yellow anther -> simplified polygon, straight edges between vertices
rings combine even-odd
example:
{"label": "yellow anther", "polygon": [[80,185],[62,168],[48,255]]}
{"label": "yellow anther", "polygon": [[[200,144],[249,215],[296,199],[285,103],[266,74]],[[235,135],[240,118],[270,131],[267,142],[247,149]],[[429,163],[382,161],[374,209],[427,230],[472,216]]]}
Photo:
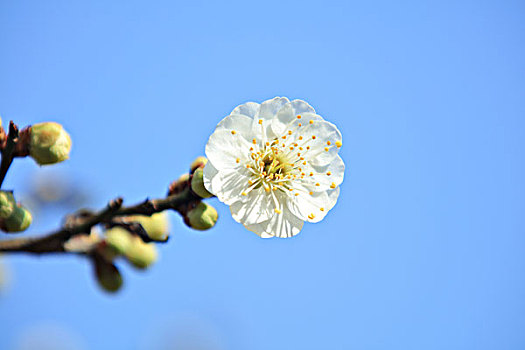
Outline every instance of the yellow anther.
{"label": "yellow anther", "polygon": [[318,183],[316,183],[315,186],[320,186],[320,184]]}
{"label": "yellow anther", "polygon": [[236,160],[236,163],[239,163],[240,161],[240,159],[238,157]]}
{"label": "yellow anther", "polygon": [[304,149],[302,147],[298,147],[300,148],[298,149],[302,151]]}
{"label": "yellow anther", "polygon": [[329,176],[333,174],[329,171],[325,174]]}
{"label": "yellow anther", "polygon": [[265,187],[265,191],[268,192],[270,192],[271,188],[270,190],[270,187]]}
{"label": "yellow anther", "polygon": [[282,139],[286,139],[286,135],[284,135],[283,137],[282,135]]}
{"label": "yellow anther", "polygon": [[236,133],[235,129],[234,131],[233,129],[231,132],[232,135],[235,135]]}
{"label": "yellow anther", "polygon": [[302,123],[298,123],[298,127],[301,127],[302,125]]}
{"label": "yellow anther", "polygon": [[301,119],[301,115],[297,115],[297,119]]}
{"label": "yellow anther", "polygon": [[314,122],[315,121],[311,120],[310,119],[309,124],[313,124]]}
{"label": "yellow anther", "polygon": [[248,183],[250,186],[253,185],[254,182],[251,180],[249,180]]}
{"label": "yellow anther", "polygon": [[315,216],[312,212],[309,216],[308,214],[308,218],[311,220],[312,220],[316,217]]}
{"label": "yellow anther", "polygon": [[310,145],[309,147],[308,145],[306,149],[309,150],[310,149]]}
{"label": "yellow anther", "polygon": [[313,134],[312,139],[316,139],[316,136],[314,135]]}
{"label": "yellow anther", "polygon": [[313,192],[311,191],[308,193],[311,195],[313,195]]}
{"label": "yellow anther", "polygon": [[304,160],[304,157],[300,157],[300,160]]}
{"label": "yellow anther", "polygon": [[326,147],[323,149],[327,152],[330,150],[328,149],[330,148]]}
{"label": "yellow anther", "polygon": [[293,191],[293,188],[289,188],[289,191]]}
{"label": "yellow anther", "polygon": [[248,194],[246,192],[242,192],[241,194],[242,196],[246,196]]}
{"label": "yellow anther", "polygon": [[327,145],[331,145],[331,142],[329,141],[327,141]]}
{"label": "yellow anther", "polygon": [[300,157],[301,155],[301,153],[297,153],[297,156]]}
{"label": "yellow anther", "polygon": [[310,172],[309,176],[313,176],[314,175],[313,172]]}
{"label": "yellow anther", "polygon": [[261,119],[260,118],[258,122],[261,126],[263,124],[263,120]]}
{"label": "yellow anther", "polygon": [[336,141],[335,145],[339,148],[342,146],[342,142],[340,141]]}
{"label": "yellow anther", "polygon": [[305,161],[301,164],[306,165],[308,163]]}
{"label": "yellow anther", "polygon": [[270,142],[266,142],[266,146],[270,146]]}
{"label": "yellow anther", "polygon": [[299,196],[299,193],[295,193],[295,196]]}
{"label": "yellow anther", "polygon": [[320,209],[320,211],[324,211],[325,210],[322,206]]}
{"label": "yellow anther", "polygon": [[251,168],[251,166],[252,165],[248,164],[247,163],[246,168]]}
{"label": "yellow anther", "polygon": [[300,140],[303,140],[303,137],[301,136],[300,135],[298,139]]}
{"label": "yellow anther", "polygon": [[252,140],[253,145],[254,144],[258,143],[257,142],[255,138]]}
{"label": "yellow anther", "polygon": [[335,183],[333,181],[330,186],[331,189],[335,189],[337,187]]}
{"label": "yellow anther", "polygon": [[274,210],[277,214],[281,214],[282,212],[282,211],[276,208]]}
{"label": "yellow anther", "polygon": [[303,173],[300,174],[303,176],[307,175],[303,172]]}
{"label": "yellow anther", "polygon": [[292,131],[290,129],[288,132],[288,135],[292,135]]}
{"label": "yellow anther", "polygon": [[250,147],[250,151],[253,151],[255,149],[252,147]]}

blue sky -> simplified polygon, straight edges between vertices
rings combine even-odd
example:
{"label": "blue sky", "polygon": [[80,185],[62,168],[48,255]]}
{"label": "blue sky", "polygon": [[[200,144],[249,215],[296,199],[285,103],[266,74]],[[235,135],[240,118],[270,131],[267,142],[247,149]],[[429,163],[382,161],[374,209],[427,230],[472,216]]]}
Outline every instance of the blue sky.
{"label": "blue sky", "polygon": [[[72,159],[56,168],[79,179],[91,188],[96,208],[120,194],[130,203],[164,194],[168,183],[183,173],[193,158],[202,154],[208,137],[218,121],[240,103],[282,96],[307,100],[323,116],[340,127],[344,141],[341,154],[348,168],[338,204],[322,223],[306,225],[300,235],[290,240],[262,240],[233,221],[226,206],[212,199],[221,217],[215,229],[202,233],[188,230],[176,215],[172,216],[172,240],[161,248],[161,260],[150,270],[141,274],[122,264],[126,287],[117,297],[99,292],[86,261],[73,257],[10,256],[3,259],[13,275],[10,287],[0,298],[1,349],[21,349],[29,337],[45,334],[46,341],[67,341],[81,349],[325,349],[523,349],[525,313],[524,142],[525,130],[525,7],[521,1],[287,2],[254,2],[0,1],[0,115],[24,125],[49,120],[61,122],[73,137]],[[16,161],[4,185],[22,193],[29,176],[41,170],[29,159]],[[57,210],[52,220],[35,218],[34,234],[57,227],[64,212]]]}

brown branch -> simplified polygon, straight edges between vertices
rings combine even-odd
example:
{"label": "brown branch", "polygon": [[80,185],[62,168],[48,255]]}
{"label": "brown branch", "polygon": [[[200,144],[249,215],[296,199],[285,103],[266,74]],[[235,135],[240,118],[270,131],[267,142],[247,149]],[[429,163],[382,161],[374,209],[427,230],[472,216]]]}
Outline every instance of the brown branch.
{"label": "brown branch", "polygon": [[48,253],[68,253],[64,248],[64,243],[72,237],[79,234],[85,233],[89,233],[92,227],[98,224],[110,223],[112,219],[123,216],[136,215],[143,215],[150,216],[155,213],[170,209],[175,210],[183,214],[187,211],[187,208],[200,199],[188,188],[179,193],[171,195],[165,198],[151,200],[147,200],[134,206],[126,207],[122,207],[122,198],[118,198],[110,202],[106,208],[96,213],[82,212],[69,216],[63,228],[59,230],[43,236],[6,240],[0,240],[0,252],[21,252],[37,254]]}
{"label": "brown branch", "polygon": [[14,154],[19,135],[18,127],[11,121],[10,121],[8,134],[5,148],[2,151],[2,158],[0,164],[0,187],[2,185],[14,157]]}

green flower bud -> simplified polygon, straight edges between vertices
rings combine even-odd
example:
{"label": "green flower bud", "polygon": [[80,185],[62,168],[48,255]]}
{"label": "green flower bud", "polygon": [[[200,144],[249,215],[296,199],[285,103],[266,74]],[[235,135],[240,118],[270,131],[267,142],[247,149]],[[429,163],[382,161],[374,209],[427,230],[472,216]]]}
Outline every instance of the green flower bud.
{"label": "green flower bud", "polygon": [[190,168],[191,172],[195,171],[198,168],[203,168],[206,164],[208,161],[208,159],[207,158],[203,156],[199,156],[191,163]]}
{"label": "green flower bud", "polygon": [[206,230],[212,228],[215,224],[218,218],[218,214],[215,208],[205,203],[200,202],[197,206],[189,211],[186,216],[186,223],[194,229],[199,230]]}
{"label": "green flower bud", "polygon": [[17,205],[12,192],[4,191],[0,191],[0,219],[5,219],[11,216]]}
{"label": "green flower bud", "polygon": [[112,248],[117,254],[124,255],[128,250],[132,242],[132,234],[124,228],[116,226],[106,231],[106,236],[105,240],[108,246]]}
{"label": "green flower bud", "polygon": [[156,261],[158,257],[158,255],[155,244],[151,243],[144,243],[140,237],[134,236],[136,237],[132,237],[131,243],[130,245],[124,254],[130,263],[137,268],[144,269],[148,267]]}
{"label": "green flower bud", "polygon": [[20,206],[16,206],[14,210],[10,216],[4,220],[3,225],[3,229],[7,232],[20,232],[25,230],[29,227],[32,222],[32,216],[30,212],[26,209]]}
{"label": "green flower bud", "polygon": [[61,162],[69,158],[69,154],[71,149],[71,139],[69,135],[60,124],[53,122],[46,122],[33,125],[31,129],[30,146],[29,144],[30,156],[40,165],[53,164]]}
{"label": "green flower bud", "polygon": [[121,275],[119,271],[115,265],[101,258],[95,258],[94,262],[95,268],[95,273],[99,284],[104,290],[108,292],[113,293],[119,290],[123,284],[123,280]]}
{"label": "green flower bud", "polygon": [[208,192],[204,185],[203,178],[203,169],[201,168],[197,168],[193,174],[191,182],[191,187],[194,193],[198,195],[199,197],[204,198],[208,198],[213,196],[214,195],[209,192]]}
{"label": "green flower bud", "polygon": [[152,240],[159,241],[167,241],[169,234],[169,221],[166,212],[160,212],[150,216],[136,215],[127,217],[131,221],[135,221],[141,224],[144,229],[148,235]]}

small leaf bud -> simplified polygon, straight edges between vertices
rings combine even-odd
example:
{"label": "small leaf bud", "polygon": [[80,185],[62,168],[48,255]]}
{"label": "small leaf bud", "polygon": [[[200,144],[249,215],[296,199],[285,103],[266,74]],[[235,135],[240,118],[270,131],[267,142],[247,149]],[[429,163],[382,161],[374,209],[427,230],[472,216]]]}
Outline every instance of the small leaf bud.
{"label": "small leaf bud", "polygon": [[159,212],[161,213],[156,213],[150,216],[136,215],[128,217],[128,220],[133,221],[140,223],[150,238],[155,241],[161,241],[163,242],[167,240],[169,235],[169,221],[166,212]]}
{"label": "small leaf bud", "polygon": [[208,192],[204,185],[203,178],[203,169],[201,168],[197,168],[193,174],[191,182],[191,187],[193,192],[202,198],[208,198],[213,196],[214,195],[209,192]]}
{"label": "small leaf bud", "polygon": [[130,263],[137,268],[144,269],[148,267],[156,261],[158,257],[158,255],[155,244],[151,243],[144,243],[140,237],[134,236],[136,237],[131,237],[131,243],[130,245],[124,254]]}
{"label": "small leaf bud", "polygon": [[69,154],[71,149],[71,139],[69,135],[60,124],[53,122],[45,122],[36,124],[31,127],[31,132],[29,148],[30,156],[40,165],[53,164],[61,162],[69,158]]}
{"label": "small leaf bud", "polygon": [[107,292],[113,293],[119,290],[123,284],[123,280],[121,275],[119,271],[116,266],[112,263],[105,260],[101,258],[94,258],[95,272],[99,285]]}
{"label": "small leaf bud", "polygon": [[16,206],[11,215],[3,221],[3,229],[7,232],[20,232],[25,230],[29,227],[32,222],[32,216],[30,212],[25,208],[20,206]]}
{"label": "small leaf bud", "polygon": [[185,217],[185,221],[188,225],[194,229],[199,230],[206,230],[212,228],[215,224],[218,218],[218,214],[215,208],[205,203],[199,202],[196,207],[192,209],[187,213]]}
{"label": "small leaf bud", "polygon": [[206,164],[208,161],[208,159],[207,158],[203,156],[199,156],[191,163],[190,168],[190,172],[194,172],[197,168],[203,168]]}

